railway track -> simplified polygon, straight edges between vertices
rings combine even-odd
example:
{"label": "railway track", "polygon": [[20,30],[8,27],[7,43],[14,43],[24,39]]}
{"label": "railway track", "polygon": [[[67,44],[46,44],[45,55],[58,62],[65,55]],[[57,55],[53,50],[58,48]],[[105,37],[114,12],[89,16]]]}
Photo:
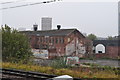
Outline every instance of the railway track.
{"label": "railway track", "polygon": [[14,78],[13,78],[9,80],[14,80],[15,79],[15,80],[18,79],[17,77],[19,77],[19,79],[33,80],[47,80],[54,77],[58,77],[56,75],[52,75],[41,73],[28,71],[19,70],[13,69],[0,69],[1,70],[3,75],[16,76],[16,79]]}
{"label": "railway track", "polygon": [[[8,77],[3,78],[5,77],[1,78],[4,80],[54,80],[51,78],[57,77],[57,75],[53,75],[47,74],[36,72],[27,71],[12,69],[0,69],[0,70],[4,76],[5,75],[10,76]],[[81,80],[83,79],[73,78],[73,80]],[[11,76],[13,77],[10,77]]]}
{"label": "railway track", "polygon": [[[2,75],[5,75],[5,77],[2,77],[2,80],[57,80],[53,78],[58,76],[56,75],[52,75],[43,73],[28,71],[19,70],[13,69],[0,69],[0,73],[2,73]],[[102,80],[98,78],[99,79],[88,79],[90,78],[86,79],[74,78],[71,80]],[[106,77],[105,80],[119,80],[118,78],[114,78],[108,79],[110,78],[107,79]],[[104,80],[104,78],[102,79],[103,80]],[[65,79],[68,80],[70,79]],[[60,78],[59,80],[61,80]],[[7,75],[7,78],[6,76]]]}

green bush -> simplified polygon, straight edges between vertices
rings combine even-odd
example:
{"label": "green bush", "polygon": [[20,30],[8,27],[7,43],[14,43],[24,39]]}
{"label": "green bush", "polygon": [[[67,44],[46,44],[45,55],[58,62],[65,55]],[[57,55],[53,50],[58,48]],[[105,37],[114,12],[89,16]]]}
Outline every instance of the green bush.
{"label": "green bush", "polygon": [[58,68],[69,68],[70,66],[71,65],[67,65],[66,62],[66,61],[65,57],[62,57],[54,60],[53,61],[50,65],[51,67]]}
{"label": "green bush", "polygon": [[29,42],[26,35],[20,33],[16,30],[13,29],[13,31],[9,26],[5,25],[6,26],[1,28],[2,30],[2,60],[8,62],[6,61],[13,62],[18,62],[22,60],[22,62],[23,60],[25,64],[30,58],[31,58],[32,54],[30,47]]}
{"label": "green bush", "polygon": [[92,63],[82,63],[83,65],[87,65],[92,67],[96,67],[100,65]]}

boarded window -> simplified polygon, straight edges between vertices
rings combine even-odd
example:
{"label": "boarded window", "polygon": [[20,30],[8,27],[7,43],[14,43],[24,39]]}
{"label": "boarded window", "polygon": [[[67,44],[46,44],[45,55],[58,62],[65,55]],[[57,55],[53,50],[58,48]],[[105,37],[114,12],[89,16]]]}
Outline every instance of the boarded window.
{"label": "boarded window", "polygon": [[36,37],[36,44],[39,40],[39,37]]}
{"label": "boarded window", "polygon": [[51,43],[52,42],[52,38],[50,37],[49,39],[49,43]]}
{"label": "boarded window", "polygon": [[64,38],[62,36],[61,41],[61,43],[64,43]]}
{"label": "boarded window", "polygon": [[40,39],[41,44],[43,41],[41,36]]}
{"label": "boarded window", "polygon": [[56,45],[58,42],[58,38],[55,38]]}
{"label": "boarded window", "polygon": [[47,37],[46,39],[46,43],[48,43],[49,39]]}
{"label": "boarded window", "polygon": [[54,38],[51,38],[51,41],[53,45],[54,43]]}
{"label": "boarded window", "polygon": [[45,42],[45,38],[43,37],[42,41],[43,39],[43,44]]}

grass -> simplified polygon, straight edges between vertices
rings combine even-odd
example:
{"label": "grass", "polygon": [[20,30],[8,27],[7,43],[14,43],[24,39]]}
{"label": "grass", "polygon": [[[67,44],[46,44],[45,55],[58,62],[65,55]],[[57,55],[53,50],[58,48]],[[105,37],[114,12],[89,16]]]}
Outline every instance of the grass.
{"label": "grass", "polygon": [[18,63],[14,64],[16,63],[3,62],[2,65],[3,68],[15,69],[29,71],[33,71],[37,72],[50,74],[61,75],[69,75],[73,77],[82,78],[118,78],[118,74],[114,74],[116,73],[112,70],[100,70],[88,68],[81,68],[83,67],[77,68],[73,68],[69,69],[71,68],[68,69],[64,68],[58,69],[50,67],[45,67],[36,65],[28,64],[24,64]]}
{"label": "grass", "polygon": [[87,65],[92,67],[96,67],[100,65],[92,63],[82,63],[83,65]]}

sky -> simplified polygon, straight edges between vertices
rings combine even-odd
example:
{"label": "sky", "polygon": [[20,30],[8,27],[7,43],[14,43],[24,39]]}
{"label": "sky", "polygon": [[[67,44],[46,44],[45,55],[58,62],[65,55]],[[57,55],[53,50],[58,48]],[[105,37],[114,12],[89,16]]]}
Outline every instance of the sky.
{"label": "sky", "polygon": [[[60,24],[62,29],[75,28],[77,28],[80,32],[89,34],[92,33],[99,37],[116,36],[118,35],[118,0],[81,0],[77,1],[79,0],[61,0],[63,1],[59,1],[47,4],[42,4],[30,6],[23,7],[17,8],[12,9],[0,10],[0,18],[3,18],[1,19],[0,20],[1,24],[6,24],[13,28],[17,28],[15,29],[22,28],[31,29],[33,24],[35,24],[35,23],[39,25],[39,31],[41,28],[41,18],[44,17],[51,17],[52,19],[52,29],[56,29],[57,24]],[[7,4],[2,4],[2,8],[19,5],[25,4],[29,4],[31,2],[27,0],[26,0],[22,2],[22,0],[17,0],[16,2]],[[34,3],[35,0],[32,0],[30,1]],[[39,2],[42,1],[44,0],[39,0]],[[10,0],[12,1],[14,0]]]}

